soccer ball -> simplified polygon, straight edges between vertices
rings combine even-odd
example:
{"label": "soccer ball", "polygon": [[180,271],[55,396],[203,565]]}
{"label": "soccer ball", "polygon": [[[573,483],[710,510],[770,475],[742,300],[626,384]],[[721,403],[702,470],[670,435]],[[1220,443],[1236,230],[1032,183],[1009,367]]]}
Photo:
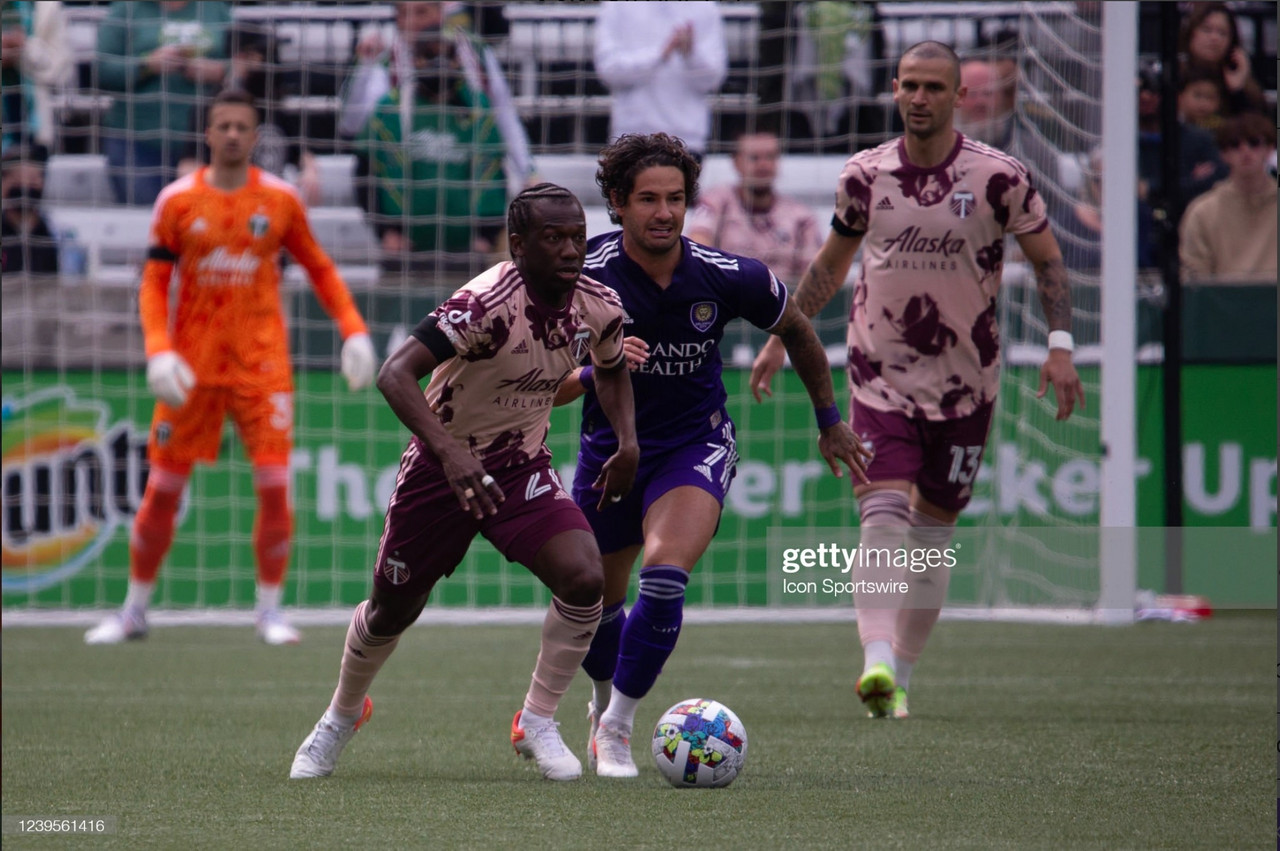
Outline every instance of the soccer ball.
{"label": "soccer ball", "polygon": [[714,700],[695,698],[681,701],[664,712],[653,731],[652,751],[657,768],[664,778],[677,788],[717,788],[729,785],[742,770],[747,750],[747,734],[740,720],[729,708]]}

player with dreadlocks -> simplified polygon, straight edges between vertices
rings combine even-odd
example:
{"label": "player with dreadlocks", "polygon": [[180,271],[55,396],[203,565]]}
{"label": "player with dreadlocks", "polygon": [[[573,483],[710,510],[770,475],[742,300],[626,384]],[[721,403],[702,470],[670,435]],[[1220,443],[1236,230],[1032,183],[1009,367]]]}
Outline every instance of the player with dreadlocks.
{"label": "player with dreadlocks", "polygon": [[[378,388],[413,435],[402,459],[375,563],[372,595],[356,608],[345,642],[338,685],[329,707],[296,753],[291,778],[331,775],[342,749],[373,711],[368,688],[404,632],[418,618],[436,581],[453,572],[477,534],[483,534],[508,559],[526,566],[554,595],[542,629],[540,652],[524,704],[512,722],[512,741],[518,753],[534,760],[547,780],[572,780],[581,775],[581,763],[564,745],[552,716],[590,645],[601,616],[603,581],[601,555],[587,520],[556,477],[545,441],[555,391],[589,353],[603,412],[620,440],[598,475],[599,509],[606,510],[630,491],[638,462],[631,386],[623,354],[623,310],[615,292],[581,274],[586,253],[586,225],[582,205],[567,189],[541,183],[522,192],[508,207],[510,261],[500,263],[468,283],[426,317],[379,371]],[[432,376],[424,394],[418,382]]]}

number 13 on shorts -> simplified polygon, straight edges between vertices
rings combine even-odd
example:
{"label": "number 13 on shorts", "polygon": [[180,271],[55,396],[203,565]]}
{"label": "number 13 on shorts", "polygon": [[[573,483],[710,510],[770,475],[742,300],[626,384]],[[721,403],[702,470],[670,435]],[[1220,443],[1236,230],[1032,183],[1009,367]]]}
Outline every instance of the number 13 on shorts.
{"label": "number 13 on shorts", "polygon": [[972,484],[978,472],[984,445],[970,446],[951,445],[950,449],[951,461],[948,473],[948,481],[965,485]]}

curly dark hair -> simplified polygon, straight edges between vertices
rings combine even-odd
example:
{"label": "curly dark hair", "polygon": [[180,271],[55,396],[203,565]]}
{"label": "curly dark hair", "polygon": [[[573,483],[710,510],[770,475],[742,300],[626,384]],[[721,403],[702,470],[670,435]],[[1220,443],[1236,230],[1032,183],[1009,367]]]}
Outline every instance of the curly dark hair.
{"label": "curly dark hair", "polygon": [[614,205],[615,196],[625,203],[634,188],[636,176],[643,170],[655,166],[672,166],[681,170],[685,178],[686,207],[692,208],[697,199],[700,164],[680,138],[664,133],[648,134],[624,134],[600,152],[596,179],[606,203],[611,222],[619,225],[621,221]]}
{"label": "curly dark hair", "polygon": [[553,183],[545,182],[524,189],[510,202],[507,217],[507,229],[509,234],[527,235],[534,222],[534,208],[537,202],[547,199],[570,200],[580,205],[580,200],[569,190]]}

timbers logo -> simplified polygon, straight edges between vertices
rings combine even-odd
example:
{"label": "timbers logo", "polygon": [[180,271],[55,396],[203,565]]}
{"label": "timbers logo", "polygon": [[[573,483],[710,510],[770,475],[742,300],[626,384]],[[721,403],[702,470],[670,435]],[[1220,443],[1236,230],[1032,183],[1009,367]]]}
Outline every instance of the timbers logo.
{"label": "timbers logo", "polygon": [[109,409],[101,402],[78,400],[68,387],[52,387],[16,400],[4,400],[1,452],[4,500],[0,518],[2,529],[2,584],[4,593],[32,593],[74,576],[93,560],[111,540],[118,526],[129,522],[141,502],[147,476],[146,433],[137,431],[130,421],[111,423]]}

